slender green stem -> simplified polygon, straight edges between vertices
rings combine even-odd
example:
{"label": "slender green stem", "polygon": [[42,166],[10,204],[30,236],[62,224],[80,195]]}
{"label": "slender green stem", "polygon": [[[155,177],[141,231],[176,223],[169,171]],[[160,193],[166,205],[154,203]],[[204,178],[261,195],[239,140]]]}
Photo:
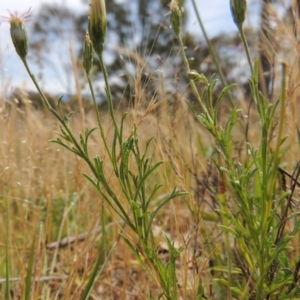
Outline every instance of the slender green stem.
{"label": "slender green stem", "polygon": [[254,72],[252,64],[252,61],[249,48],[246,37],[245,36],[244,32],[243,27],[239,27],[239,31],[241,39],[245,49],[248,62],[249,65],[251,70],[252,75],[253,77]]}
{"label": "slender green stem", "polygon": [[[203,112],[208,113],[205,105],[203,102],[201,97],[193,80],[190,80],[190,84],[195,95],[198,100],[201,107],[203,111]],[[182,55],[187,72],[191,72],[188,60],[185,53],[184,46],[181,36],[178,36],[177,38],[179,42]]]}
{"label": "slender green stem", "polygon": [[118,243],[119,238],[117,241],[115,241],[105,259],[103,256],[101,252],[102,244],[100,245],[99,254],[93,270],[89,280],[86,285],[84,290],[80,298],[80,300],[85,300],[91,298],[89,297],[95,284],[103,272],[113,253]]}
{"label": "slender green stem", "polygon": [[[197,19],[200,26],[205,39],[209,49],[209,51],[211,55],[215,65],[217,69],[217,71],[220,77],[223,87],[227,87],[228,85],[222,70],[218,59],[215,53],[214,49],[210,40],[208,37],[206,30],[203,23],[199,12],[196,5],[195,0],[192,0],[192,2]],[[230,103],[232,107],[235,107],[234,102],[234,101],[230,92],[227,92],[227,94],[229,98]]]}
{"label": "slender green stem", "polygon": [[88,82],[92,97],[95,111],[96,112],[97,120],[101,135],[102,139],[103,142],[106,150],[109,156],[110,160],[111,162],[112,160],[112,156],[108,146],[107,141],[102,124],[100,117],[98,108],[95,96],[93,87],[90,76],[91,75],[87,74],[86,73]]}
{"label": "slender green stem", "polygon": [[[268,125],[266,120],[265,109],[265,103],[262,107],[262,113],[261,117],[262,127],[262,132],[261,155],[261,162],[262,184],[261,186],[262,190],[262,194],[261,203],[262,209],[260,225],[260,245],[258,253],[257,252],[258,258],[258,263],[260,271],[260,277],[258,281],[257,288],[257,295],[262,295],[264,287],[264,276],[265,262],[267,258],[265,257],[265,253],[267,245],[265,244],[265,240],[267,233],[269,218],[271,211],[270,212],[271,204],[272,200],[269,195],[267,189],[269,177],[267,170],[268,158]],[[261,299],[260,297],[256,299]]]}
{"label": "slender green stem", "polygon": [[37,81],[33,73],[31,73],[31,71],[27,62],[26,58],[21,58],[22,61],[27,71],[33,82],[39,93],[44,104],[49,111],[62,123],[63,123],[63,120],[59,115],[51,106],[44,94],[42,90],[37,82]]}
{"label": "slender green stem", "polygon": [[115,116],[113,105],[112,96],[109,83],[108,80],[108,75],[106,67],[103,60],[102,53],[101,54],[97,53],[100,61],[100,65],[104,76],[105,85],[106,89],[107,100],[110,114],[114,125],[115,131],[117,135],[119,142],[121,150],[120,152],[123,153],[122,150],[122,137],[121,139],[119,128],[118,128]]}
{"label": "slender green stem", "polygon": [[[232,278],[232,270],[231,263],[232,265],[231,256],[231,248],[230,243],[229,234],[226,230],[224,233],[225,237],[225,244],[227,259],[228,278],[228,282],[229,284],[227,288],[227,299],[230,300],[232,299],[232,294],[231,290],[232,282],[231,276]],[[226,200],[226,196],[225,194],[221,194],[219,197],[220,202],[222,210],[225,211],[227,211]],[[229,223],[227,218],[225,217],[223,217],[223,223],[225,227],[229,227]]]}
{"label": "slender green stem", "polygon": [[[97,189],[102,196],[112,207],[118,214],[120,217],[124,216],[123,220],[135,231],[136,231],[136,229],[129,217],[128,214],[121,203],[120,202],[115,194],[107,182],[104,177],[101,177],[99,181],[100,181],[108,195],[110,196],[108,197],[99,187]],[[118,207],[121,213],[117,212],[116,208],[112,205],[110,199],[109,201],[109,197],[112,199],[114,202]]]}
{"label": "slender green stem", "polygon": [[286,70],[287,66],[286,62],[282,62],[282,72],[281,93],[281,107],[280,114],[279,127],[277,137],[276,148],[275,148],[273,165],[271,179],[269,186],[269,195],[271,195],[273,191],[276,181],[276,175],[278,171],[279,158],[280,154],[279,154],[282,141],[282,137],[283,133],[285,118],[286,94],[286,75],[287,77]]}

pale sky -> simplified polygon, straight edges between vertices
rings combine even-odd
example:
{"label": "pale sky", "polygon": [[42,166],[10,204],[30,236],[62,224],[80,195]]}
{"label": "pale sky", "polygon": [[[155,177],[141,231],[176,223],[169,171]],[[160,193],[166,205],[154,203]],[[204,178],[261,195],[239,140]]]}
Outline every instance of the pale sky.
{"label": "pale sky", "polygon": [[[32,85],[28,79],[28,76],[25,71],[24,67],[19,60],[14,50],[9,34],[9,24],[3,22],[0,27],[0,81],[2,81],[2,87],[0,84],[0,91],[3,87],[3,81],[7,85],[12,85],[11,90],[16,83],[24,85],[27,88],[31,89]],[[229,0],[197,0],[199,12],[209,35],[214,36],[222,32],[234,32],[236,28],[232,20],[229,5]],[[70,7],[75,13],[78,12],[87,11],[88,7],[82,4],[81,0],[46,0],[38,1],[30,0],[26,1],[18,0],[0,0],[0,16],[8,16],[7,9],[21,13],[26,12],[30,7],[35,11],[39,11],[39,5],[46,2],[51,3],[57,3],[61,5]],[[47,88],[54,89],[62,92],[65,88],[59,76],[49,73],[48,77],[53,78],[47,82]],[[197,22],[195,15],[191,14],[189,22],[190,24],[190,31],[198,32],[201,37],[201,31]],[[121,0],[125,3],[129,3],[131,0]],[[186,0],[188,5],[191,7],[190,0]],[[64,45],[65,48],[67,52],[68,45]],[[52,64],[57,64],[57,61]],[[255,2],[259,0],[254,0]]]}
{"label": "pale sky", "polygon": [[40,1],[32,0],[28,0],[24,1],[20,0],[1,0],[0,3],[0,15],[6,15],[7,13],[7,9],[11,10],[12,11],[16,10],[20,12],[27,11],[30,6],[34,10],[38,10],[40,3],[56,3],[69,6],[77,10],[78,9],[82,9],[84,6],[81,2],[80,0],[44,0]]}

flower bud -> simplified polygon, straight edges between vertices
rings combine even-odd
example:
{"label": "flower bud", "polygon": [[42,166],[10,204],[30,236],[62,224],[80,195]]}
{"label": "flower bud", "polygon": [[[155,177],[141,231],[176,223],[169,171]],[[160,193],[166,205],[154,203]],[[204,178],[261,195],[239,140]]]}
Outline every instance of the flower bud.
{"label": "flower bud", "polygon": [[178,5],[178,4],[177,0],[172,0],[170,4],[170,11],[171,9],[170,19],[172,27],[173,30],[177,38],[180,36],[181,27],[182,23],[182,13]]}
{"label": "flower bud", "polygon": [[10,30],[12,41],[15,47],[15,49],[17,53],[20,57],[21,59],[25,59],[27,55],[28,51],[28,38],[25,25],[22,19],[20,18],[11,18],[10,23]]}
{"label": "flower bud", "polygon": [[230,0],[230,7],[233,19],[235,24],[237,25],[238,29],[241,29],[245,20],[247,8],[247,4],[246,0]]}
{"label": "flower bud", "polygon": [[90,38],[92,42],[94,48],[98,55],[102,55],[104,44],[105,39],[107,22],[106,15],[106,10],[105,1],[103,0],[91,0],[89,15],[89,19],[88,28]]}
{"label": "flower bud", "polygon": [[93,64],[93,59],[94,53],[93,46],[88,33],[87,33],[85,37],[85,40],[83,50],[83,66],[85,70],[87,75],[89,74]]}
{"label": "flower bud", "polygon": [[207,85],[208,85],[208,81],[204,74],[199,74],[198,72],[194,71],[189,71],[187,74],[189,79],[194,81],[197,82],[202,82],[206,84]]}

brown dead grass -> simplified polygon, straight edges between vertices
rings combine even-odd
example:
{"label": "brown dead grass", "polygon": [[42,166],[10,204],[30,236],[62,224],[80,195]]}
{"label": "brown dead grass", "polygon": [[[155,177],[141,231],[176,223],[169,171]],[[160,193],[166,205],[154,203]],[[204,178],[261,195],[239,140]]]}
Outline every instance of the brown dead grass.
{"label": "brown dead grass", "polygon": [[[0,221],[0,246],[1,258],[0,265],[5,266],[4,254],[6,242],[6,218],[9,217],[10,231],[10,255],[12,268],[11,275],[20,279],[13,287],[15,295],[23,291],[26,272],[26,266],[34,233],[38,231],[38,241],[35,252],[34,276],[38,278],[45,276],[69,276],[61,280],[55,278],[42,282],[38,280],[33,286],[33,298],[48,294],[52,300],[57,294],[62,299],[78,299],[87,278],[97,257],[97,244],[101,233],[92,233],[99,226],[102,200],[93,188],[81,174],[88,171],[82,160],[69,153],[58,145],[49,142],[59,127],[47,111],[33,109],[29,104],[19,108],[13,105],[1,118],[0,149],[1,157],[0,166],[1,212],[3,217]],[[178,276],[183,295],[188,299],[194,294],[198,276],[195,265],[202,247],[198,236],[201,231],[196,223],[201,213],[199,202],[204,202],[204,189],[201,198],[196,200],[192,192],[195,187],[195,177],[202,179],[207,163],[203,157],[199,156],[199,143],[203,146],[206,142],[197,140],[201,128],[190,114],[183,101],[177,104],[176,110],[165,100],[141,111],[136,108],[129,111],[126,124],[125,136],[131,133],[133,122],[137,123],[141,148],[143,149],[149,137],[156,137],[148,153],[154,163],[163,159],[164,163],[149,185],[150,189],[155,183],[162,182],[164,186],[160,193],[169,193],[176,185],[181,190],[191,192],[189,196],[175,200],[160,213],[155,221],[155,234],[160,245],[162,258],[168,260],[168,251],[163,239],[163,233],[168,235],[177,246],[186,246],[178,265]],[[143,269],[119,236],[120,231],[132,238],[130,231],[126,228],[122,229],[122,223],[105,203],[110,243],[118,239],[118,246],[104,273],[96,286],[91,299],[146,299],[151,294],[158,295],[160,291],[157,278],[151,279]],[[90,151],[92,156],[98,155],[107,162],[100,136],[96,131],[90,141]],[[66,237],[74,237],[85,232],[85,238],[62,247],[47,247],[51,242],[58,241]],[[86,127],[91,128],[96,126],[96,120],[92,111],[85,114]],[[74,132],[81,132],[80,115],[76,112],[71,123]],[[118,187],[110,166],[106,163],[105,167],[111,186]],[[113,133],[105,112],[102,117],[108,137]],[[196,268],[206,273],[208,259],[201,257],[204,262]],[[156,199],[153,204],[154,207],[161,199]],[[193,210],[198,217],[192,215]],[[209,152],[209,142],[206,146]],[[207,135],[201,134],[202,138]]]}

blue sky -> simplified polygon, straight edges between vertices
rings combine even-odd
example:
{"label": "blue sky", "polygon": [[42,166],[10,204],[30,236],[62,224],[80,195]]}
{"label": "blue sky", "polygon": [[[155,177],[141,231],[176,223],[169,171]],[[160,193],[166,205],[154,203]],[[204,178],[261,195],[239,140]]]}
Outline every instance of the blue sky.
{"label": "blue sky", "polygon": [[[8,92],[18,86],[28,89],[34,88],[30,82],[23,66],[15,53],[14,48],[11,42],[9,34],[9,24],[3,22],[0,27],[0,78],[1,82],[0,89],[8,86]],[[197,0],[196,2],[203,21],[211,37],[223,32],[234,32],[236,29],[232,21],[229,5],[229,0]],[[30,6],[34,11],[38,11],[40,4],[45,2],[52,3],[57,3],[60,5],[67,6],[78,12],[87,10],[86,5],[83,5],[80,0],[56,0],[38,1],[0,0],[0,16],[8,16],[7,9],[14,11],[16,10],[21,13],[27,11]],[[66,92],[66,84],[63,79],[63,71],[58,68],[54,69],[44,70],[45,75],[50,79],[43,83],[45,89],[50,91],[54,90],[58,92]],[[189,30],[194,32],[196,31],[201,32],[195,16],[192,14],[189,21]],[[50,55],[54,64],[60,65],[60,57],[55,52]],[[62,52],[68,53],[68,48],[72,39],[70,38],[62,47]],[[255,15],[251,14],[251,18],[250,23],[255,23]],[[129,0],[120,0],[126,4]],[[192,7],[188,0],[187,0],[188,6]],[[253,1],[258,3],[258,0]]]}

